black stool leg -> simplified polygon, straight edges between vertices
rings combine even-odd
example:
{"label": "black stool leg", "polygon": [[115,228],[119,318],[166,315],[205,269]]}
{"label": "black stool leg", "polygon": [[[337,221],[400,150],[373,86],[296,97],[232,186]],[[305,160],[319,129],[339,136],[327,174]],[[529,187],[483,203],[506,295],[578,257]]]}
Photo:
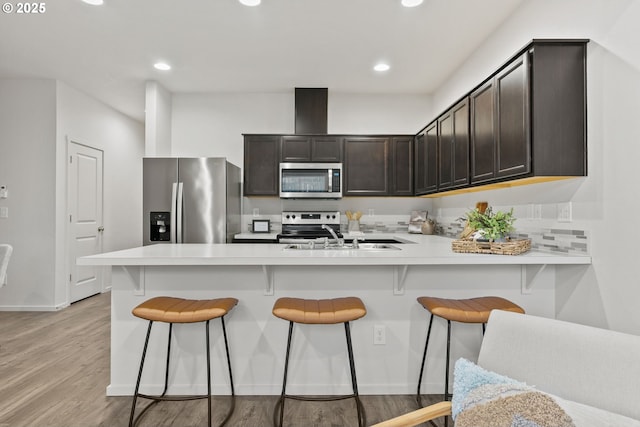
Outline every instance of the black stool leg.
{"label": "black stool leg", "polygon": [[285,360],[283,383],[281,394],[279,399],[276,404],[274,412],[274,427],[282,427],[283,423],[283,419],[286,387],[289,360],[291,343],[292,339],[293,323],[294,322],[290,321],[289,328],[287,346]]}
{"label": "black stool leg", "polygon": [[165,396],[168,389],[168,383],[171,347],[171,340],[173,323],[169,323],[166,364],[165,369],[165,379],[163,391],[160,396],[149,396],[144,395],[142,396],[153,400],[146,406],[143,409],[134,420],[133,416],[135,412],[137,397],[143,395],[139,393],[139,388],[148,344],[153,321],[149,321],[149,325],[145,341],[138,377],[134,394],[129,426],[135,426],[140,419],[151,407],[159,402],[161,398]]}
{"label": "black stool leg", "polygon": [[227,423],[234,411],[235,407],[235,392],[230,359],[230,355],[228,342],[225,324],[224,317],[225,316],[221,316],[221,321],[225,345],[226,354],[227,358],[230,382],[231,392],[231,405],[228,414],[220,426],[222,427]]}
{"label": "black stool leg", "polygon": [[140,363],[139,371],[134,392],[132,402],[132,406],[130,415],[129,426],[130,427],[134,426],[134,417],[137,400],[141,378],[149,340],[151,329],[152,329],[153,321],[149,321],[148,327]]}
{"label": "black stool leg", "polygon": [[170,365],[171,343],[172,329],[173,323],[169,323],[168,339],[167,350],[167,354],[165,370],[165,379],[164,388],[162,394],[161,393],[160,397],[166,396],[165,395],[168,389],[169,366]]}
{"label": "black stool leg", "polygon": [[450,356],[450,352],[451,330],[451,321],[447,319],[447,343],[446,360],[445,377],[445,381],[444,400],[449,400],[451,396],[448,391],[449,389],[449,376]]}
{"label": "black stool leg", "polygon": [[364,427],[366,424],[366,415],[362,404],[359,395],[357,383],[354,358],[353,353],[352,345],[349,322],[344,322],[347,345],[349,360],[351,375],[352,385],[354,396],[356,402],[356,406],[358,419],[358,423],[359,427]]}
{"label": "black stool leg", "polygon": [[209,325],[210,321],[208,319],[205,324],[206,336],[206,347],[207,369],[207,390],[208,412],[208,427],[211,427],[212,409],[211,384],[211,378],[210,355],[210,342]]}
{"label": "black stool leg", "polygon": [[416,395],[416,400],[419,406],[422,407],[421,394],[420,389],[421,391],[421,386],[425,365],[427,353],[428,346],[431,332],[434,315],[431,313],[425,345],[421,366],[418,383]]}

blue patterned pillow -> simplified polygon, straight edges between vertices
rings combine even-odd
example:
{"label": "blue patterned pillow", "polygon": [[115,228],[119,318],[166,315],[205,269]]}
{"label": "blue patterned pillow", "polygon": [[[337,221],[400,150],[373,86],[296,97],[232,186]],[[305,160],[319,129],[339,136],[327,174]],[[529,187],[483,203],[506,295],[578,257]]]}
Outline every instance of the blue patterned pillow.
{"label": "blue patterned pillow", "polygon": [[524,383],[484,369],[465,359],[460,359],[455,363],[454,376],[454,391],[452,399],[452,413],[456,427],[474,427],[490,425],[496,427],[575,427],[572,419],[550,395],[538,391]]}
{"label": "blue patterned pillow", "polygon": [[469,393],[480,386],[488,384],[512,384],[527,387],[526,384],[485,369],[466,359],[461,358],[456,361],[454,369],[454,379],[452,403],[452,417],[455,419],[460,412],[464,409],[464,403]]}

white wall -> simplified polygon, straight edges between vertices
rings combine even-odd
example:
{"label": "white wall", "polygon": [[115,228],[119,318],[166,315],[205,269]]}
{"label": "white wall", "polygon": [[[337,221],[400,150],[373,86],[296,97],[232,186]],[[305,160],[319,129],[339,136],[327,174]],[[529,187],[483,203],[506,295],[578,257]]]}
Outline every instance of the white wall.
{"label": "white wall", "polygon": [[154,157],[171,156],[171,109],[172,97],[171,93],[158,83],[154,81],[149,81],[146,83],[145,102],[145,156]]}
{"label": "white wall", "polygon": [[0,205],[9,209],[9,218],[0,219],[0,242],[11,244],[14,248],[8,271],[8,284],[0,290],[0,307],[24,307],[45,308],[54,306],[54,257],[56,232],[55,227],[56,166],[55,161],[56,85],[54,80],[34,79],[0,79],[0,184],[7,185],[10,197],[0,200]]}
{"label": "white wall", "polygon": [[640,109],[640,51],[637,44],[640,34],[637,24],[640,20],[640,2],[629,0],[529,0],[495,32],[434,96],[435,111],[441,111],[485,77],[532,38],[589,38],[588,55],[588,177],[568,182],[543,184],[439,199],[435,206],[451,211],[472,207],[474,200],[486,200],[493,204],[516,204],[538,203],[548,206],[565,201],[572,201],[574,221],[570,223],[554,223],[555,211],[551,208],[543,223],[559,228],[588,230],[593,266],[585,271],[576,271],[573,276],[563,277],[558,290],[556,311],[559,318],[632,333],[640,334],[640,289],[635,278],[637,258],[634,245],[640,234],[634,226],[634,213],[640,209],[640,199],[635,196],[634,186],[640,149],[637,116]]}
{"label": "white wall", "polygon": [[[57,182],[57,224],[56,277],[61,277],[56,282],[56,304],[63,304],[67,301],[66,290],[66,278],[69,272],[65,268],[67,259],[59,255],[66,253],[65,245],[67,217],[66,196],[67,140],[95,148],[103,151],[104,220],[103,247],[104,252],[142,245],[142,157],[144,153],[144,128],[142,124],[59,81],[58,86],[57,121],[57,151],[58,155]],[[110,276],[106,275],[105,282],[109,286]]]}
{"label": "white wall", "polygon": [[[172,145],[171,154],[175,156],[217,156],[226,157],[241,168],[243,164],[243,133],[270,133],[281,134],[294,132],[294,89],[289,93],[253,93],[173,94],[172,127]],[[430,113],[431,101],[428,96],[412,95],[365,95],[332,93],[329,89],[328,104],[328,133],[380,133],[416,133],[425,123]]]}
{"label": "white wall", "polygon": [[172,144],[171,155],[176,156],[186,156],[227,157],[230,162],[240,167],[243,165],[243,133],[293,133],[294,125],[294,100],[293,93],[264,93],[184,94],[173,94],[172,127]]}
{"label": "white wall", "polygon": [[104,250],[113,250],[139,245],[141,241],[141,159],[144,147],[143,125],[56,80],[16,79],[0,81],[0,183],[8,186],[10,198],[0,201],[0,206],[9,207],[9,218],[0,220],[0,242],[13,244],[14,249],[9,268],[9,284],[0,290],[0,310],[53,310],[67,305],[66,220],[67,216],[66,197],[67,138],[104,151]]}

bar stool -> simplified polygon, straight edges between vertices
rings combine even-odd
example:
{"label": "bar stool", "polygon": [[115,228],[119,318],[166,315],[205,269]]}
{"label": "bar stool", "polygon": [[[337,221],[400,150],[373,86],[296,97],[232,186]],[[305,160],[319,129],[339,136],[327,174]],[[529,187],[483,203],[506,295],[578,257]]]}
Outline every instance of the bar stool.
{"label": "bar stool", "polygon": [[465,323],[478,323],[482,324],[482,330],[484,335],[486,321],[487,322],[491,311],[496,309],[520,313],[524,313],[524,309],[510,301],[500,297],[491,296],[467,299],[450,299],[430,297],[423,296],[416,299],[431,314],[420,372],[416,397],[418,404],[422,406],[420,390],[424,371],[427,352],[434,315],[447,320],[447,342],[446,359],[444,400],[449,400],[451,395],[448,391],[449,387],[450,339],[451,335],[451,321],[455,321]]}
{"label": "bar stool", "polygon": [[[282,427],[284,415],[284,404],[286,398],[304,401],[332,401],[355,398],[359,426],[364,427],[366,423],[364,408],[360,400],[358,391],[349,322],[360,318],[366,315],[366,309],[362,301],[356,297],[347,297],[321,300],[290,298],[285,297],[277,299],[272,311],[276,317],[289,321],[289,328],[282,389],[280,397],[277,402],[274,411],[274,426]],[[294,323],[307,324],[324,324],[322,325],[344,323],[353,394],[340,396],[318,397],[313,398],[304,396],[290,395],[286,394],[286,386],[293,327]]]}
{"label": "bar stool", "polygon": [[[235,396],[224,317],[239,301],[234,298],[225,298],[206,300],[194,300],[163,296],[152,298],[140,304],[132,310],[132,315],[149,321],[138,374],[132,405],[129,423],[130,427],[135,426],[143,415],[154,405],[160,401],[177,401],[203,399],[208,399],[208,426],[211,427],[212,410],[211,399],[211,379],[209,333],[209,323],[211,319],[220,318],[224,337],[231,389],[231,405],[230,409],[221,425],[224,426],[231,416],[235,407]],[[207,370],[207,395],[180,396],[166,396],[168,383],[172,328],[174,323],[196,323],[205,321]],[[161,395],[150,395],[139,393],[139,389],[149,340],[152,326],[155,321],[169,323],[169,328],[164,390]],[[134,418],[136,403],[138,397],[153,400]]]}

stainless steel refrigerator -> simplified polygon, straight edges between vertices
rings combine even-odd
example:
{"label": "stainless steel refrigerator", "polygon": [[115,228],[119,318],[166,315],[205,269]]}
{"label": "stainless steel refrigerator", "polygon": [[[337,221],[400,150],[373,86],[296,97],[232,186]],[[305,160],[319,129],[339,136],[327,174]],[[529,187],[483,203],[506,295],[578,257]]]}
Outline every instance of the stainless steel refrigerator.
{"label": "stainless steel refrigerator", "polygon": [[143,158],[143,245],[162,243],[220,243],[231,242],[234,235],[240,232],[241,224],[241,192],[240,169],[223,158]]}

